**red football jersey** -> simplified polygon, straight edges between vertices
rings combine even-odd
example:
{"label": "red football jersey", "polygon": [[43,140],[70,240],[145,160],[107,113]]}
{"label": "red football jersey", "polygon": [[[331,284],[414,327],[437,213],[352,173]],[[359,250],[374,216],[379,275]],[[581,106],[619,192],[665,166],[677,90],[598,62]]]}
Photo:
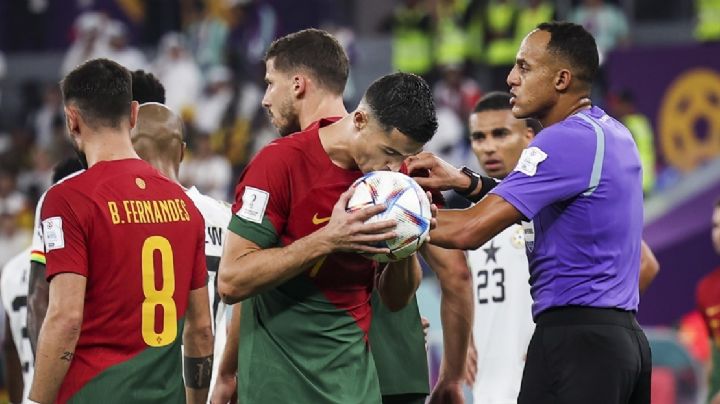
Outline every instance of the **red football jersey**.
{"label": "red football jersey", "polygon": [[190,290],[206,286],[207,278],[204,250],[204,224],[201,214],[179,186],[166,178],[146,162],[137,159],[99,162],[84,173],[51,188],[42,206],[41,216],[49,282],[60,273],[75,273],[87,278],[82,328],[75,354],[58,396],[58,402],[77,401],[89,402],[101,398],[103,394],[112,394],[115,399],[128,402],[170,402],[184,396],[180,348],[184,317]]}
{"label": "red football jersey", "polygon": [[720,347],[720,268],[719,268],[702,278],[697,287],[696,294],[697,307],[704,319],[713,340],[717,347]]}

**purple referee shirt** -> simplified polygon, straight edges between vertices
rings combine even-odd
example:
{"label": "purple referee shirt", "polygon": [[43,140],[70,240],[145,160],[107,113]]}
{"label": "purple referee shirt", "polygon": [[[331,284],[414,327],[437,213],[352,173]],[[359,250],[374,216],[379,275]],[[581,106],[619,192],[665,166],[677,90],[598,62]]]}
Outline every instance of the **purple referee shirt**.
{"label": "purple referee shirt", "polygon": [[524,223],[530,274],[530,280],[534,318],[549,308],[571,305],[637,310],[639,301],[638,286],[641,236],[643,217],[642,173],[637,149],[629,130],[596,106],[582,111],[542,130],[523,153],[514,171],[491,192],[510,203],[532,222]]}

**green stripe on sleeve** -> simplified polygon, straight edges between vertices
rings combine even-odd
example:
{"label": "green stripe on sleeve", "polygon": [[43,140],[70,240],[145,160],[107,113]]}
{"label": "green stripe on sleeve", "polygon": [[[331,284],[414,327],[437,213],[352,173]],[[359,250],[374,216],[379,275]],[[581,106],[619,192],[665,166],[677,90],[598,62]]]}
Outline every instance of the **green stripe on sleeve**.
{"label": "green stripe on sleeve", "polygon": [[601,127],[592,119],[581,113],[577,115],[590,124],[594,129],[596,136],[596,151],[588,189],[581,195],[588,196],[592,194],[599,184],[601,176],[605,149],[605,136]]}
{"label": "green stripe on sleeve", "polygon": [[277,245],[278,239],[276,230],[266,215],[260,224],[243,219],[233,214],[228,229],[237,235],[255,243],[262,248],[269,248]]}

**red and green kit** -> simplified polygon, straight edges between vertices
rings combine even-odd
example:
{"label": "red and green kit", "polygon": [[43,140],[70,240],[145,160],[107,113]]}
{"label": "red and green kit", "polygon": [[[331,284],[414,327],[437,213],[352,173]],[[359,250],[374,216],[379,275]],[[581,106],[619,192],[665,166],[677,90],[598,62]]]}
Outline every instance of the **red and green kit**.
{"label": "red and green kit", "polygon": [[185,402],[180,349],[184,318],[190,291],[205,286],[207,282],[204,248],[204,223],[200,213],[178,185],[168,180],[148,164],[138,158],[97,163],[84,173],[55,186],[48,192],[41,211],[42,230],[49,281],[60,274],[73,273],[87,278],[82,327],[75,353],[56,401],[62,403],[96,403],[100,402],[167,403]]}
{"label": "red and green kit", "polygon": [[[380,395],[376,371],[369,349],[368,338],[371,316],[370,300],[377,264],[357,254],[339,253],[323,257],[307,270],[289,281],[244,301],[240,331],[238,382],[239,403],[311,402],[316,403],[379,403]],[[318,132],[320,127],[330,124],[332,120],[321,120],[302,132],[274,141],[257,155],[243,173],[237,186],[233,215],[229,228],[234,233],[265,248],[286,246],[326,225],[336,201],[362,173],[358,170],[345,170],[335,165],[322,147]]]}

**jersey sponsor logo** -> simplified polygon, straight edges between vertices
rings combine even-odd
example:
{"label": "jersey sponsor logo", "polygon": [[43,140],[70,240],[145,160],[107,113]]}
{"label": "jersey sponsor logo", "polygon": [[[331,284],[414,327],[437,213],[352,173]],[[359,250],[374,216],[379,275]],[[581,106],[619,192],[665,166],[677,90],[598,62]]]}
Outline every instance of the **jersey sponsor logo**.
{"label": "jersey sponsor logo", "polygon": [[238,217],[260,224],[263,223],[262,222],[269,198],[269,193],[263,190],[247,186],[242,197],[242,208],[236,213]]}
{"label": "jersey sponsor logo", "polygon": [[535,245],[535,236],[534,225],[533,220],[529,222],[521,222],[522,224],[525,242],[525,246],[528,252],[533,252]]}
{"label": "jersey sponsor logo", "polygon": [[322,218],[319,218],[317,213],[316,212],[312,219],[312,223],[315,225],[319,225],[328,222],[331,218],[330,216]]}
{"label": "jersey sponsor logo", "polygon": [[146,184],[144,180],[142,178],[138,177],[135,180],[136,185],[141,189],[146,189]]}
{"label": "jersey sponsor logo", "polygon": [[548,155],[538,147],[533,146],[523,150],[517,165],[514,170],[519,171],[529,176],[533,176],[536,174],[538,165],[548,157]]}
{"label": "jersey sponsor logo", "polygon": [[58,216],[48,218],[42,221],[43,231],[43,239],[46,252],[52,251],[52,250],[64,248],[64,234],[62,228],[62,218]]}
{"label": "jersey sponsor logo", "polygon": [[151,224],[175,222],[186,222],[190,221],[190,216],[185,201],[181,199],[170,199],[166,200],[125,200],[118,202],[112,201],[108,201],[108,213],[113,224]]}

